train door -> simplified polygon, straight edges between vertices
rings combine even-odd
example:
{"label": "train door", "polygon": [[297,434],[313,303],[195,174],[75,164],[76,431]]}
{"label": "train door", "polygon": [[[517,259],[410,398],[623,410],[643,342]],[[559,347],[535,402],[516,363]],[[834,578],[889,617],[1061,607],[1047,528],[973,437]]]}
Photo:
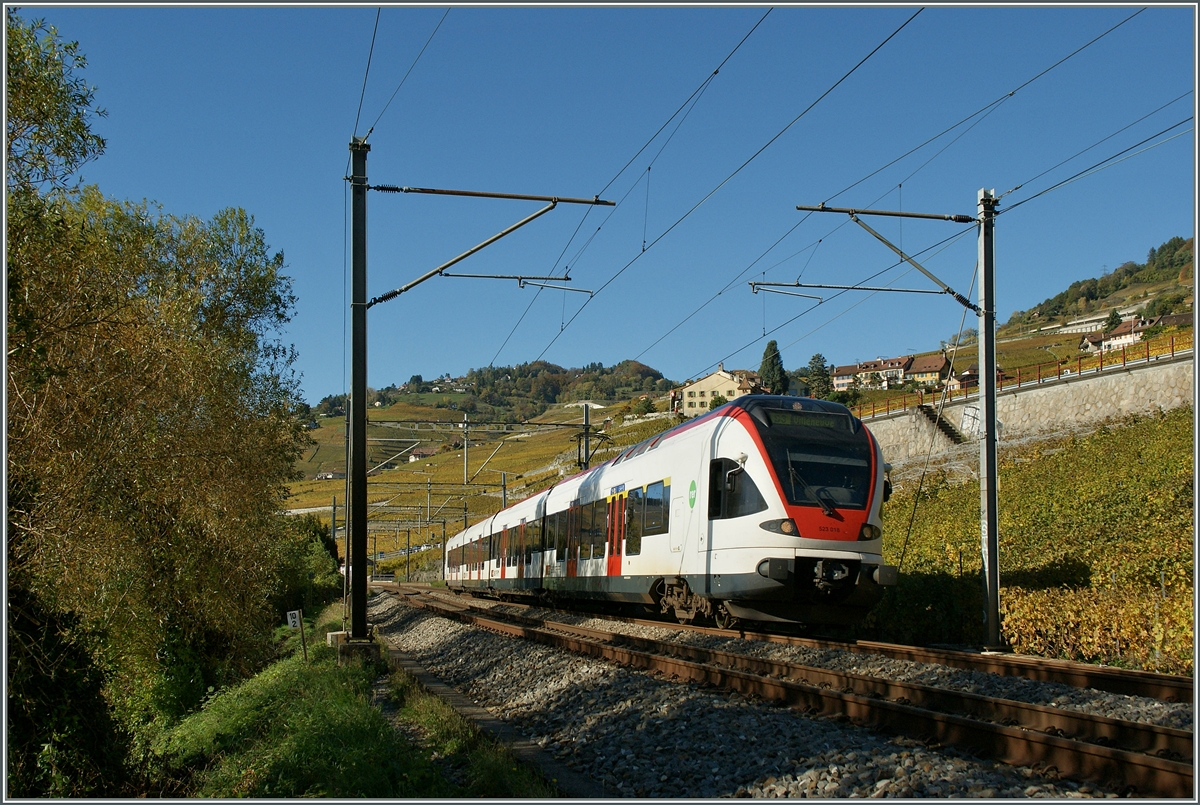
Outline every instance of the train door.
{"label": "train door", "polygon": [[513,549],[515,560],[515,569],[514,576],[517,578],[524,578],[526,567],[526,538],[527,536],[525,523],[523,519],[520,524],[513,529],[516,537]]}
{"label": "train door", "polygon": [[566,577],[570,578],[577,577],[577,548],[579,541],[580,508],[577,502],[573,502],[567,510],[566,527]]}
{"label": "train door", "polygon": [[509,543],[510,537],[508,529],[502,529],[500,533],[500,544],[498,552],[499,564],[499,577],[503,579],[507,578],[507,568],[509,552]]}
{"label": "train door", "polygon": [[[543,523],[541,517],[536,517],[532,520],[524,523],[526,552],[528,559],[525,572],[527,578],[536,580],[541,578],[544,559],[544,549],[542,527]],[[532,589],[537,584],[529,584]]]}
{"label": "train door", "polygon": [[608,532],[607,536],[608,546],[608,553],[606,575],[611,576],[621,576],[621,563],[623,556],[623,547],[625,535],[625,523],[626,493],[622,492],[608,500]]}

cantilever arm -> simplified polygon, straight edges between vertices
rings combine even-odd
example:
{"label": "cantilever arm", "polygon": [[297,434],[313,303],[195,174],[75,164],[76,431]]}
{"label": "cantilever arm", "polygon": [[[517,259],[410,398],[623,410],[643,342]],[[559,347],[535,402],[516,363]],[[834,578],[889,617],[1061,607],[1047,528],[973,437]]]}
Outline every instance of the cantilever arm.
{"label": "cantilever arm", "polygon": [[555,208],[559,202],[556,198],[546,206],[534,213],[447,262],[407,284],[372,299],[365,305],[368,309],[378,303],[389,301],[434,276],[442,274],[445,270],[482,249]]}

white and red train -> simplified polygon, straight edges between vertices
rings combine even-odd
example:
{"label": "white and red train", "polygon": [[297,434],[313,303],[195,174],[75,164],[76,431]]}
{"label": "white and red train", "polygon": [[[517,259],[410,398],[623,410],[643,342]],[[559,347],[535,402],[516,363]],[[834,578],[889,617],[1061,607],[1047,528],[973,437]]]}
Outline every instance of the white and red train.
{"label": "white and red train", "polygon": [[726,627],[739,620],[784,622],[807,625],[847,625],[859,620],[897,578],[897,568],[882,563],[881,505],[891,492],[880,447],[865,426],[842,405],[812,398],[747,395],[629,448],[604,463],[562,481],[471,526],[447,541],[444,572],[447,585],[455,591],[510,598],[586,599],[647,606],[686,622],[701,616]]}

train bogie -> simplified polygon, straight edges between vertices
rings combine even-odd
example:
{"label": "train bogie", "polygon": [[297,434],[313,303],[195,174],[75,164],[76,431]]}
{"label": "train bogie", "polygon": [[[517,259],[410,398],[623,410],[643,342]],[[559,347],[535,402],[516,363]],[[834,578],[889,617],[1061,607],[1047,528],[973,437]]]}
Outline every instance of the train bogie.
{"label": "train bogie", "polygon": [[866,428],[843,407],[822,401],[787,397],[747,396],[630,448],[608,462],[581,473],[464,530],[447,543],[446,580],[450,587],[494,595],[598,600],[651,606],[685,621],[702,617],[729,624],[735,619],[816,624],[848,624],[860,619],[896,576],[895,568],[882,564],[880,514],[887,481],[881,452]]}

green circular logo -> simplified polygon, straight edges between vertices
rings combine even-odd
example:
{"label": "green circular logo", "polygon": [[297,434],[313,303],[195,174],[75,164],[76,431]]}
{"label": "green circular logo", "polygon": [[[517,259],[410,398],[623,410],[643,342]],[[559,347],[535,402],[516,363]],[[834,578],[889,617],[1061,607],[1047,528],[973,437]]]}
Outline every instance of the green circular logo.
{"label": "green circular logo", "polygon": [[696,483],[693,479],[690,484],[688,498],[689,504],[689,508],[694,508],[697,496],[697,490]]}

